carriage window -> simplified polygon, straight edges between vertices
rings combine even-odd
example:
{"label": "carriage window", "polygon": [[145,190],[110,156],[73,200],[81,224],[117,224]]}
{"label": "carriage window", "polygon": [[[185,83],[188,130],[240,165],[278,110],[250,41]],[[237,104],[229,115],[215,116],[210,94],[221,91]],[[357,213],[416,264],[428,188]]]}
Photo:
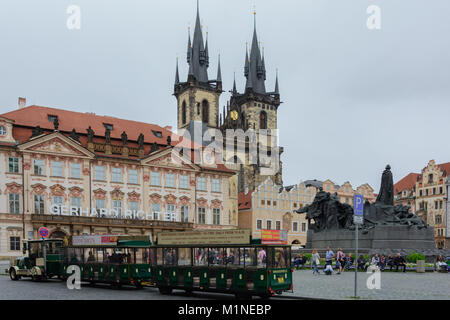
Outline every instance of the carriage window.
{"label": "carriage window", "polygon": [[191,248],[179,248],[178,251],[178,265],[181,266],[191,265]]}
{"label": "carriage window", "polygon": [[239,248],[226,248],[225,255],[226,262],[227,266],[235,266],[239,265]]}
{"label": "carriage window", "polygon": [[164,265],[167,266],[172,266],[176,265],[177,261],[177,250],[174,248],[164,248]]}
{"label": "carriage window", "polygon": [[195,248],[194,251],[194,255],[195,261],[194,265],[207,265],[207,259],[208,249],[206,248]]}
{"label": "carriage window", "polygon": [[245,261],[245,266],[256,266],[257,264],[256,248],[245,248],[245,255],[244,253]]}
{"label": "carriage window", "polygon": [[257,248],[257,263],[258,267],[262,267],[265,268],[266,266],[267,258],[267,254],[265,248]]}
{"label": "carriage window", "polygon": [[157,265],[163,265],[163,249],[161,248],[157,248],[156,254],[157,256]]}
{"label": "carriage window", "polygon": [[209,265],[217,265],[219,264],[222,257],[222,250],[219,248],[210,248],[209,250],[208,257],[208,261]]}
{"label": "carriage window", "polygon": [[150,248],[149,251],[148,264],[149,262],[152,266],[156,265],[156,249],[154,248]]}
{"label": "carriage window", "polygon": [[290,267],[290,249],[286,247],[277,247],[272,249],[273,251],[273,267],[278,268],[285,268]]}

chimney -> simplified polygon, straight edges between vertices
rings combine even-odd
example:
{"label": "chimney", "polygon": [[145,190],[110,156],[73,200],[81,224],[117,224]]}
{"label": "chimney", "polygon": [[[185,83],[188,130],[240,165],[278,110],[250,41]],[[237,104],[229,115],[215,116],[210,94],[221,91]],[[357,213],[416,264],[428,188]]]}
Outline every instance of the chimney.
{"label": "chimney", "polygon": [[19,109],[21,109],[25,107],[26,105],[26,98],[20,97],[18,99],[18,105]]}

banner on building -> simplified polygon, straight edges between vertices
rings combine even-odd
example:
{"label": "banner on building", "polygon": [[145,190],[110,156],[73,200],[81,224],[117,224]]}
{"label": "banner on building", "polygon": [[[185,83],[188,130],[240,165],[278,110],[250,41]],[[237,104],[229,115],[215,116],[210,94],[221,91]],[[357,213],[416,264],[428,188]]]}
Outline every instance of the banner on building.
{"label": "banner on building", "polygon": [[91,245],[95,246],[99,246],[116,245],[118,240],[118,236],[116,235],[83,235],[81,236],[72,236],[72,245],[75,246]]}
{"label": "banner on building", "polygon": [[271,230],[263,229],[261,232],[261,240],[262,244],[287,244],[287,231],[285,230]]}
{"label": "banner on building", "polygon": [[218,245],[241,244],[250,244],[250,229],[238,229],[236,230],[222,230],[200,231],[178,232],[166,232],[158,234],[158,245],[202,245],[200,244],[209,245]]}

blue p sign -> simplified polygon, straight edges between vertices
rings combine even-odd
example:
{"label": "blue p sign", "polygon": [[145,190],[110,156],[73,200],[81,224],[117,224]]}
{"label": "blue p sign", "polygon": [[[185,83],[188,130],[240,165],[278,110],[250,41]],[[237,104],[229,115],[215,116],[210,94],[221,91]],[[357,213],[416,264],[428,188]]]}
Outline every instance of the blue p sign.
{"label": "blue p sign", "polygon": [[363,216],[364,206],[364,199],[363,195],[354,194],[354,215],[357,216]]}

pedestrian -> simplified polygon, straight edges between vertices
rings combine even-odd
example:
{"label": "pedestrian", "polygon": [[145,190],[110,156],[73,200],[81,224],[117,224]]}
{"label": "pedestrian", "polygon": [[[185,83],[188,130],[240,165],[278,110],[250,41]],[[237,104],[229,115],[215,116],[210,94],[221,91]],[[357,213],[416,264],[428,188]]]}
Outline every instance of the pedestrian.
{"label": "pedestrian", "polygon": [[366,271],[367,267],[366,269],[366,264],[367,262],[363,255],[364,254],[360,254],[360,256],[357,261],[357,268],[359,269],[363,269],[361,270]]}
{"label": "pedestrian", "polygon": [[338,269],[338,273],[336,274],[341,274],[343,271],[345,265],[344,263],[345,255],[342,250],[342,248],[339,248],[337,252],[336,259],[336,266]]}
{"label": "pedestrian", "polygon": [[394,263],[396,267],[396,271],[398,271],[399,267],[399,266],[403,268],[403,272],[406,272],[406,261],[404,257],[402,257],[400,253],[397,253],[397,255],[394,259]]}
{"label": "pedestrian", "polygon": [[346,268],[349,269],[350,269],[350,268],[353,264],[353,259],[350,253],[349,253],[346,258]]}
{"label": "pedestrian", "polygon": [[392,255],[389,255],[387,260],[387,264],[390,268],[390,270],[391,272],[394,265],[394,259]]}
{"label": "pedestrian", "polygon": [[296,269],[299,269],[302,261],[301,262],[301,258],[300,254],[297,254],[294,260],[294,265]]}
{"label": "pedestrian", "polygon": [[331,247],[327,247],[326,256],[326,264],[330,264],[330,265],[332,264],[332,260],[334,256],[334,252],[329,248]]}
{"label": "pedestrian", "polygon": [[443,260],[442,255],[438,255],[436,259],[436,264],[435,264],[437,273],[438,272],[441,271],[447,271],[448,265]]}
{"label": "pedestrian", "polygon": [[379,267],[380,260],[377,252],[372,258],[371,261],[371,265],[373,265],[375,267]]}
{"label": "pedestrian", "polygon": [[385,271],[384,270],[386,266],[386,257],[383,253],[380,258],[380,262],[379,264],[381,271]]}
{"label": "pedestrian", "polygon": [[315,248],[312,252],[311,261],[312,261],[313,269],[313,274],[318,273],[316,274],[320,274],[318,267],[320,263],[320,256]]}

